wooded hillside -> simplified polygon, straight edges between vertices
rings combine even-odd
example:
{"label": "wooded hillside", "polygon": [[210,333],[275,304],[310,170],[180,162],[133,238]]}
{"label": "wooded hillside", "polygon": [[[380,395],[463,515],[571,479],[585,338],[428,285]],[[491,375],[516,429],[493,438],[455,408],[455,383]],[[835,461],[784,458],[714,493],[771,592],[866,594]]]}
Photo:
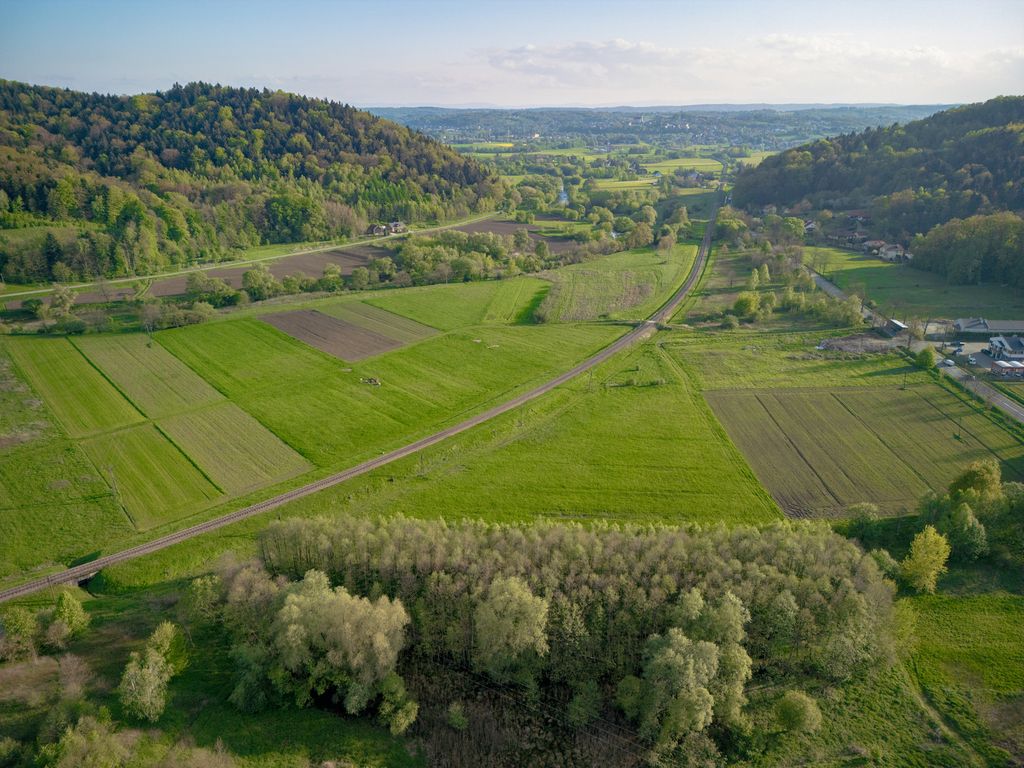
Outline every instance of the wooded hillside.
{"label": "wooded hillside", "polygon": [[475,162],[420,134],[346,105],[276,91],[232,88],[195,83],[162,92],[132,96],[99,95],[0,81],[0,268],[7,280],[22,281],[139,274],[166,266],[228,255],[231,251],[265,243],[291,242],[360,234],[369,222],[380,220],[432,221],[490,209],[503,189],[497,179]]}
{"label": "wooded hillside", "polygon": [[836,137],[805,145],[765,159],[758,167],[746,170],[737,179],[734,196],[737,205],[793,205],[806,198],[815,207],[839,209],[872,205],[876,225],[891,235],[924,233],[933,226],[953,218],[1002,210],[1024,209],[1024,97],[1002,97],[983,103],[952,109],[918,121]]}

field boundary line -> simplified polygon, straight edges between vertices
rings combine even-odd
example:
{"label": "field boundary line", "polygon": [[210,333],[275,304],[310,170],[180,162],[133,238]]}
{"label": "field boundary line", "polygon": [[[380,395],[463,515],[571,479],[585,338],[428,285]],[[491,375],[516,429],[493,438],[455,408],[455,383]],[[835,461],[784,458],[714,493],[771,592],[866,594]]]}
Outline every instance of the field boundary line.
{"label": "field boundary line", "polygon": [[[67,339],[70,345],[110,386],[146,421],[150,420],[149,415],[116,384],[72,339],[69,335]],[[118,431],[115,429],[106,432]]]}
{"label": "field boundary line", "polygon": [[786,513],[782,506],[771,494],[757,476],[750,463],[733,440],[706,397],[705,392],[694,379],[694,375],[682,361],[675,358],[664,346],[662,342],[657,345],[659,354],[676,376],[680,386],[688,392],[689,396],[706,427],[723,441],[731,456],[732,462],[743,474],[753,481],[757,487],[757,493],[769,505],[786,517]]}
{"label": "field boundary line", "polygon": [[[962,427],[962,417],[955,419],[947,413],[928,397],[921,395],[919,396],[954,426],[956,426],[961,432],[965,432],[997,460],[1001,464],[1007,464],[1006,460],[993,449],[984,441],[979,438],[971,429]],[[968,416],[976,415],[986,418],[984,411],[980,412],[971,408],[970,403],[957,398],[958,402],[968,408]],[[995,427],[1006,430],[996,423],[992,422]],[[1012,433],[1008,433],[1012,437],[1016,437]]]}
{"label": "field boundary line", "polygon": [[854,418],[886,448],[896,459],[901,464],[908,468],[911,474],[913,474],[919,478],[925,486],[931,490],[935,490],[927,479],[918,471],[914,467],[910,466],[889,442],[884,439],[874,428],[844,402],[837,393],[833,391],[831,395],[839,405],[849,413]]}
{"label": "field boundary line", "polygon": [[[414,235],[444,230],[488,220],[497,216],[498,211],[491,211],[486,214],[446,224],[416,229],[411,229],[405,232],[373,237],[366,237],[340,244],[325,244],[283,254],[200,264],[190,268],[154,274],[128,276],[110,279],[105,281],[107,285],[131,284],[163,279],[221,268],[243,267],[297,256],[313,254],[333,250],[343,250],[387,240],[398,239]],[[0,303],[11,299],[18,300],[25,297],[51,294],[55,288],[50,287],[0,294]],[[97,287],[101,281],[96,280],[90,282],[78,283],[66,286],[73,291]],[[151,284],[145,287],[147,293],[152,286]]]}
{"label": "field boundary line", "polygon": [[254,504],[80,565],[0,591],[0,602],[31,594],[51,586],[86,580],[103,568],[161,550],[186,540],[279,507],[292,501],[308,496],[417,453],[422,450],[468,430],[540,397],[594,368],[618,353],[651,336],[688,295],[704,266],[710,248],[714,222],[717,210],[712,210],[710,220],[688,276],[681,286],[649,318],[638,324],[630,331],[566,371],[532,389],[452,426],[344,470]]}
{"label": "field boundary line", "polygon": [[837,508],[842,509],[844,506],[834,492],[828,483],[824,479],[783,427],[779,422],[775,415],[761,399],[760,395],[755,394],[754,398],[767,414],[773,425],[792,447],[795,452],[818,480],[828,495],[835,501]]}

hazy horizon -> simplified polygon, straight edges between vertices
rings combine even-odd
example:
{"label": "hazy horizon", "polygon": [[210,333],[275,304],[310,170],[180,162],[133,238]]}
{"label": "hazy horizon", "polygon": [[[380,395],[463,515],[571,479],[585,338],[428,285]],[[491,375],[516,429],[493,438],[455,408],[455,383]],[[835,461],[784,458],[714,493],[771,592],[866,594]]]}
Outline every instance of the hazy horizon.
{"label": "hazy horizon", "polygon": [[749,0],[685,3],[644,0],[625,7],[602,0],[549,4],[528,0],[514,5],[448,0],[426,4],[400,0],[329,3],[309,0],[287,4],[230,0],[214,3],[186,0],[171,7],[112,0],[91,3],[74,0],[40,0],[28,5],[7,7],[0,35],[0,78],[106,93],[147,93],[195,80],[286,90],[366,107],[547,108],[669,107],[714,104],[953,104],[973,102],[1024,91],[1024,4],[1013,0],[982,0],[970,5],[942,0],[892,3],[866,0],[853,12],[799,0],[760,3]]}

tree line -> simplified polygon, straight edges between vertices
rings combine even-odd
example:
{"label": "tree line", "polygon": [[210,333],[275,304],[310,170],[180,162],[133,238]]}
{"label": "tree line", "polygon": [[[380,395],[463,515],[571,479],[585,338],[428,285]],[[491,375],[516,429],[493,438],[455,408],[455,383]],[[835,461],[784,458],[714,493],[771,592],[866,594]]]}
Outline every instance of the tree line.
{"label": "tree line", "polygon": [[[825,139],[766,158],[759,166],[742,171],[737,177],[733,196],[738,206],[749,208],[771,205],[833,210],[867,209],[873,234],[914,247],[915,260],[924,253],[923,267],[941,273],[954,283],[967,283],[981,279],[1003,280],[1013,285],[1024,285],[1024,250],[1020,246],[1018,221],[993,213],[1024,210],[1024,97],[1001,97],[982,103],[948,110],[922,120]],[[975,264],[967,252],[978,249],[987,252]],[[949,222],[948,229],[931,230]]]}
{"label": "tree line", "polygon": [[494,173],[423,135],[342,104],[266,90],[231,88],[194,83],[167,91],[128,97],[99,95],[0,81],[0,203],[0,229],[24,229],[60,224],[45,235],[0,239],[0,270],[8,281],[34,281],[139,274],[166,266],[227,257],[232,251],[266,243],[307,241],[362,234],[370,221],[434,222],[493,208],[505,190]]}
{"label": "tree line", "polygon": [[513,525],[396,518],[385,520],[298,519],[274,523],[259,536],[257,562],[223,562],[218,573],[195,581],[189,593],[192,612],[217,622],[230,637],[236,666],[233,700],[243,708],[334,700],[351,712],[373,711],[397,733],[413,723],[417,706],[407,694],[401,672],[422,660],[475,671],[494,681],[563,703],[568,718],[579,728],[612,711],[632,721],[654,759],[727,748],[757,740],[744,713],[744,687],[756,675],[792,689],[798,679],[843,680],[884,662],[892,652],[892,589],[873,558],[823,525],[782,522],[764,528],[595,526],[542,523]]}

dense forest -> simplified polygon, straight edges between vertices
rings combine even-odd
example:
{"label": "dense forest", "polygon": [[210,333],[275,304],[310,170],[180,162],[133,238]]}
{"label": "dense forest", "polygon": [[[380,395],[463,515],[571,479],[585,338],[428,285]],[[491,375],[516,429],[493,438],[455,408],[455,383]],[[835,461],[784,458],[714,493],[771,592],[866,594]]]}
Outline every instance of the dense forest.
{"label": "dense forest", "polygon": [[[738,174],[733,199],[741,207],[802,205],[807,208],[841,210],[867,208],[870,218],[870,228],[876,235],[910,245],[916,235],[928,235],[914,244],[914,253],[923,257],[914,265],[936,271],[955,283],[986,281],[1003,282],[1024,287],[1024,251],[1019,238],[1020,220],[1017,216],[985,218],[1002,211],[1024,211],[1024,97],[1000,97],[987,102],[953,109],[915,122],[836,137],[786,151]],[[947,223],[943,231],[929,234],[931,229]]]}
{"label": "dense forest", "polygon": [[[874,203],[882,210],[887,198],[890,205],[919,211],[917,217],[904,223],[912,235],[951,218],[1002,209],[1024,209],[1024,97],[1002,97],[982,103],[949,110],[919,121],[839,136],[785,151],[738,175],[733,199],[739,205],[792,205],[806,198],[818,207],[840,209]],[[907,201],[897,195],[908,192],[912,195]]]}
{"label": "dense forest", "polygon": [[27,281],[141,274],[169,265],[228,257],[233,250],[259,245],[361,235],[370,221],[437,221],[493,208],[505,191],[495,175],[475,162],[416,132],[345,105],[268,90],[240,89],[195,83],[162,92],[132,96],[99,95],[0,81],[0,270],[6,280]]}
{"label": "dense forest", "polygon": [[401,670],[434,664],[478,674],[498,685],[514,685],[563,708],[568,722],[578,729],[606,718],[622,717],[633,723],[653,760],[712,754],[750,744],[744,690],[753,675],[788,689],[811,679],[839,681],[884,662],[892,652],[892,588],[871,556],[822,525],[781,523],[767,528],[706,529],[539,524],[518,526],[398,519],[291,520],[273,524],[259,537],[259,562],[223,564],[218,575],[196,581],[189,600],[205,615],[215,616],[232,638],[236,687],[230,699],[245,710],[292,701],[306,706],[329,691],[347,712],[373,711],[397,733],[416,720],[417,705],[407,693]]}

